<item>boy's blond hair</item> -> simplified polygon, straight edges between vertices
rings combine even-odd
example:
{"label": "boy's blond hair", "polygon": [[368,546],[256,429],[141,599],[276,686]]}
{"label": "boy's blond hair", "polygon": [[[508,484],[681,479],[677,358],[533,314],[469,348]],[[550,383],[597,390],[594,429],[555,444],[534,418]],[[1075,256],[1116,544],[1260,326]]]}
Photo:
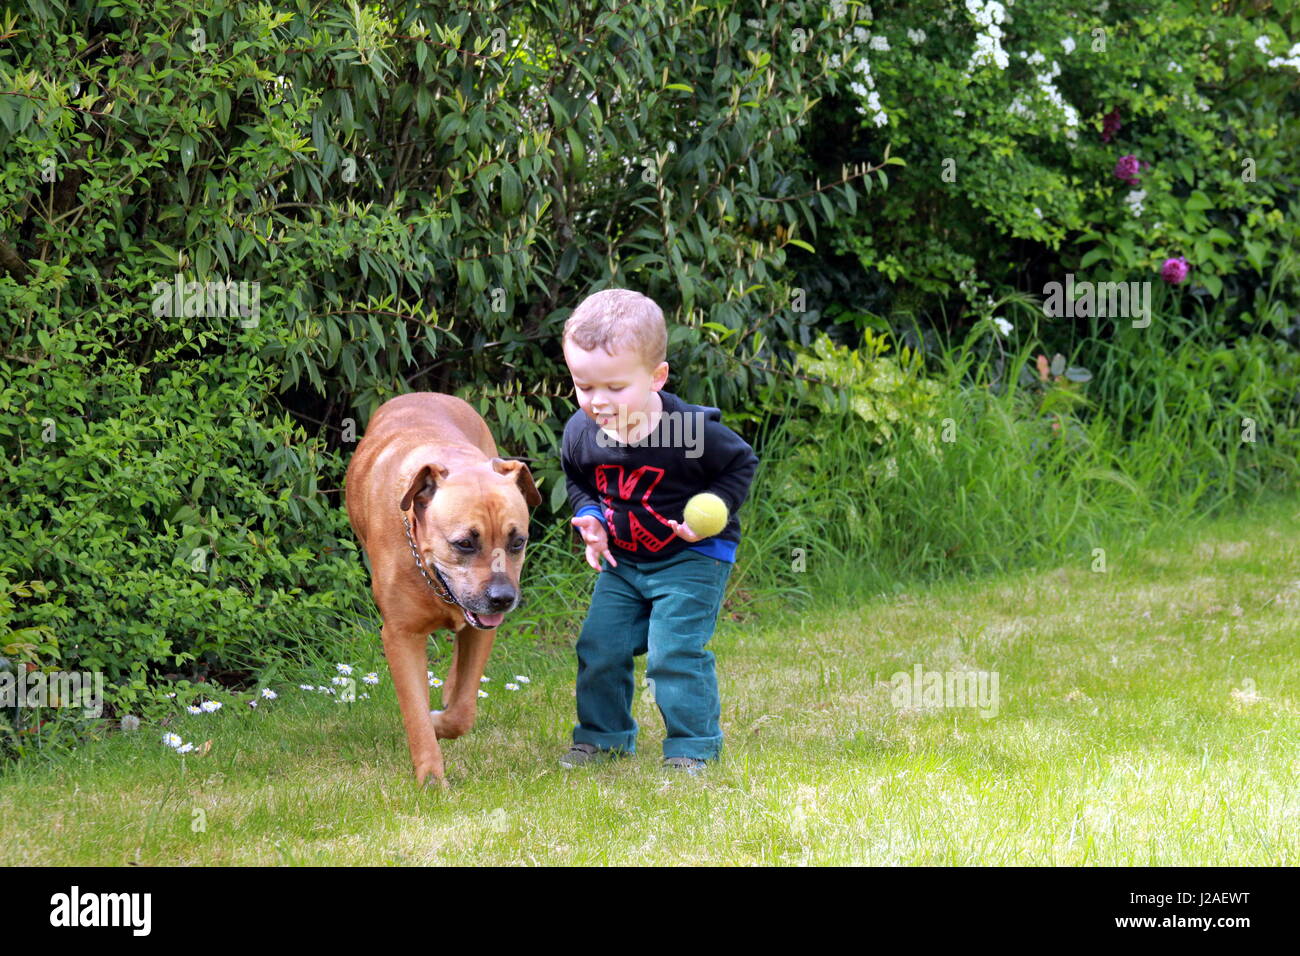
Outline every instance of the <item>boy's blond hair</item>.
{"label": "boy's blond hair", "polygon": [[651,372],[666,360],[667,330],[662,310],[652,299],[636,291],[627,289],[606,289],[586,297],[570,315],[564,326],[563,343],[571,342],[583,350],[591,351],[599,347],[611,354],[630,346]]}

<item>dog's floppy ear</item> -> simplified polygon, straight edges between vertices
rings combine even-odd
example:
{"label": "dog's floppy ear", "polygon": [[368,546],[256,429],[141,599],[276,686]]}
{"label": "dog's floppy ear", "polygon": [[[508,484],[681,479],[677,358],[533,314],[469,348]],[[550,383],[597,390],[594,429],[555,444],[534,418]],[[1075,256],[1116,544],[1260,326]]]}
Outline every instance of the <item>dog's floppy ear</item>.
{"label": "dog's floppy ear", "polygon": [[449,473],[447,468],[439,464],[433,463],[424,466],[418,471],[401,499],[400,510],[405,511],[412,507],[412,501],[421,510],[428,504],[436,490],[438,481],[446,479]]}
{"label": "dog's floppy ear", "polygon": [[498,474],[507,475],[513,474],[529,508],[534,508],[540,504],[542,499],[535,486],[529,469],[523,462],[515,460],[506,460],[499,458],[493,458],[491,463],[493,468]]}

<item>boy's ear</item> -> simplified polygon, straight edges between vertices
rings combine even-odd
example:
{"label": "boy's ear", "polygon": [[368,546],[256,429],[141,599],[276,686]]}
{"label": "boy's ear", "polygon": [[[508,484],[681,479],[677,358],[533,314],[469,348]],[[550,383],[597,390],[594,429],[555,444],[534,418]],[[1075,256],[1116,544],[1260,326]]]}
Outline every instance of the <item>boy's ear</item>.
{"label": "boy's ear", "polygon": [[659,364],[652,372],[652,384],[656,391],[663,388],[666,382],[669,372],[669,364],[665,361]]}

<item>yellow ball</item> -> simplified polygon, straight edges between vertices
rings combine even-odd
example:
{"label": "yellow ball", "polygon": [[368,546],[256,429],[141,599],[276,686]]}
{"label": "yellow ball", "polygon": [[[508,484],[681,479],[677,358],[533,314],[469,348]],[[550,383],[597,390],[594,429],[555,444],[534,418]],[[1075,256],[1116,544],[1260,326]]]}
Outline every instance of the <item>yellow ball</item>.
{"label": "yellow ball", "polygon": [[719,496],[709,493],[702,493],[694,496],[688,501],[684,511],[684,521],[696,535],[703,537],[715,536],[724,529],[729,519],[729,513],[725,502]]}

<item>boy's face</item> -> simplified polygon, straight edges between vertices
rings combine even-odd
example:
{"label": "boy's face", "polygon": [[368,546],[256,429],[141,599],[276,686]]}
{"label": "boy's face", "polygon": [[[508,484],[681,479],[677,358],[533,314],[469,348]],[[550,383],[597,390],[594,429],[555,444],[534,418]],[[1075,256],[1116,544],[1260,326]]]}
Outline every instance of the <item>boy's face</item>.
{"label": "boy's face", "polygon": [[614,429],[620,424],[620,406],[624,418],[638,412],[648,415],[651,408],[651,394],[662,389],[666,383],[669,367],[665,361],[652,370],[647,368],[640,357],[628,348],[611,355],[600,347],[589,352],[566,340],[562,349],[574,384],[578,404],[601,428]]}

